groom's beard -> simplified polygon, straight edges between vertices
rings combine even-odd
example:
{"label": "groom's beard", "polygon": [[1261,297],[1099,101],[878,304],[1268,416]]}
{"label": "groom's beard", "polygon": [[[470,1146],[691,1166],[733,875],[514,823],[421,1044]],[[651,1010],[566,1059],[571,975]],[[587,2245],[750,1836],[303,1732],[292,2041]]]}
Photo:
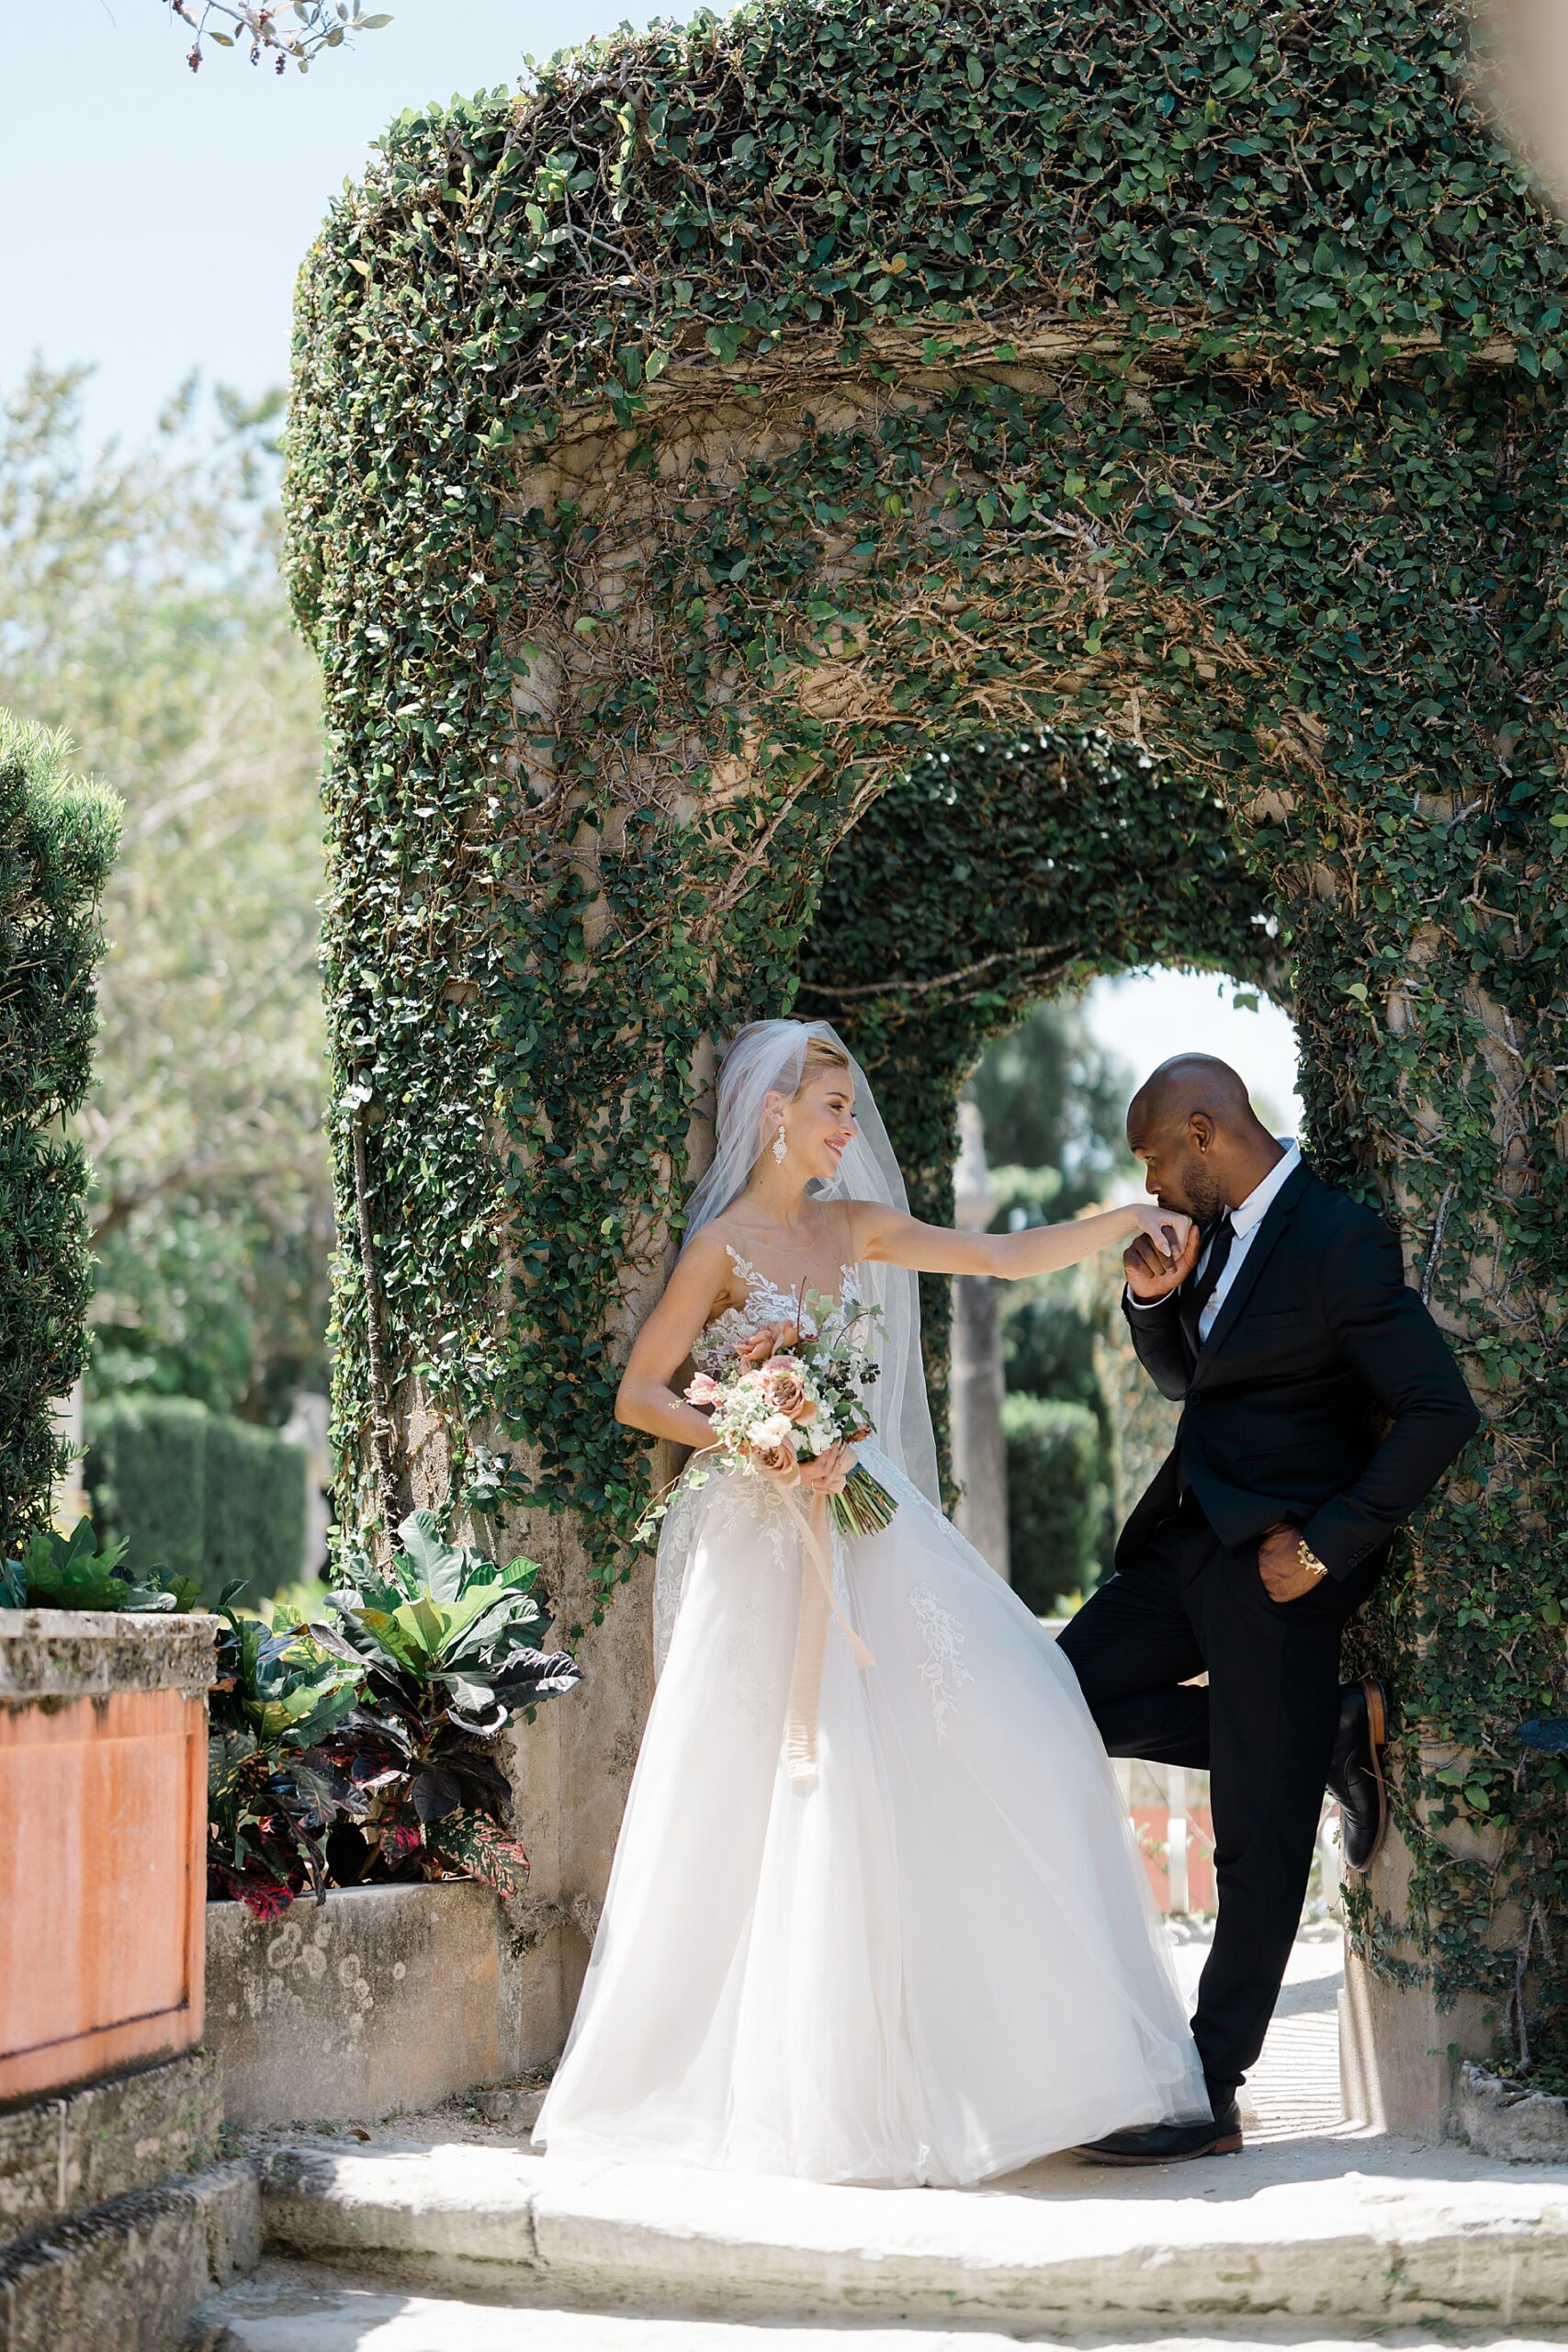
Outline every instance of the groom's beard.
{"label": "groom's beard", "polygon": [[1174,1197],[1162,1191],[1158,1196],[1159,1205],[1179,1211],[1190,1216],[1200,1225],[1206,1225],[1213,1221],[1226,1205],[1223,1189],[1216,1176],[1206,1163],[1201,1163],[1190,1172],[1184,1171],[1181,1181],[1181,1198]]}

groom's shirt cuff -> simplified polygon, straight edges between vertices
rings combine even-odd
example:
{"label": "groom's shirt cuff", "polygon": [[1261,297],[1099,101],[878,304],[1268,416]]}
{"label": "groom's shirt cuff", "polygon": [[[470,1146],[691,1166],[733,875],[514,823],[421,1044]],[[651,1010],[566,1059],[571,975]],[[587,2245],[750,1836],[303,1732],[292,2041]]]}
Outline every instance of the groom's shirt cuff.
{"label": "groom's shirt cuff", "polygon": [[1124,1285],[1123,1295],[1123,1305],[1131,1311],[1136,1313],[1147,1313],[1167,1306],[1175,1296],[1175,1293],[1168,1294],[1163,1298],[1146,1301],[1140,1300],[1132,1294],[1129,1286]]}

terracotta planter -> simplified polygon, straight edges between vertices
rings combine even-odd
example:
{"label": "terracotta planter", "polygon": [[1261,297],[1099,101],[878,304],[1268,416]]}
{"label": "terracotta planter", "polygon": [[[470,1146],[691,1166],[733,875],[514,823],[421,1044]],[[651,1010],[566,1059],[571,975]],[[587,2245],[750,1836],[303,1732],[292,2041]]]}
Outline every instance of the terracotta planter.
{"label": "terracotta planter", "polygon": [[35,2096],[197,2044],[203,2023],[207,1708],[218,1622],[210,1617],[0,1611],[0,2102]]}

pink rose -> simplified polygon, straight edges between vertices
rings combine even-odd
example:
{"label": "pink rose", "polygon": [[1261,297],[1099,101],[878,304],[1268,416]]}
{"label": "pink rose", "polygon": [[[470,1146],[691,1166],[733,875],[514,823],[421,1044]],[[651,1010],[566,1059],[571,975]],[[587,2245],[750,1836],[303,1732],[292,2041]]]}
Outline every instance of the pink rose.
{"label": "pink rose", "polygon": [[772,1447],[764,1448],[754,1445],[750,1448],[750,1461],[760,1471],[784,1484],[793,1484],[798,1479],[799,1467],[793,1451],[787,1442],[782,1442]]}
{"label": "pink rose", "polygon": [[708,1406],[719,1403],[724,1394],[723,1387],[707,1374],[697,1374],[685,1393],[686,1400],[696,1406]]}
{"label": "pink rose", "polygon": [[808,1394],[803,1371],[793,1358],[781,1355],[770,1359],[761,1368],[766,1396],[773,1409],[785,1415],[797,1425],[813,1418],[817,1410],[817,1401]]}

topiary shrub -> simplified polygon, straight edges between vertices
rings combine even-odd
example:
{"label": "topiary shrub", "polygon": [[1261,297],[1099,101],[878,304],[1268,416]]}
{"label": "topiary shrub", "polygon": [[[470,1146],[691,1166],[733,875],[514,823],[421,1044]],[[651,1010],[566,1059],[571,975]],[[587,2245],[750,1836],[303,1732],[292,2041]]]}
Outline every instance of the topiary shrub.
{"label": "topiary shrub", "polygon": [[134,1540],[139,1555],[157,1559],[174,1574],[201,1577],[205,1567],[207,1438],[208,1408],[193,1399],[114,1399],[88,1402],[84,1418],[87,1450],[83,1472],[96,1522],[107,1540]]}
{"label": "topiary shrub", "polygon": [[68,1395],[86,1361],[85,1314],[92,1285],[84,1200],[88,1171],[80,1147],[60,1134],[60,1122],[78,1107],[88,1087],[96,1020],[96,975],[104,946],[98,899],[118,841],[119,804],[111,792],[70,772],[68,741],[0,710],[0,1550],[18,1550],[47,1525],[51,1488],[69,1463],[68,1448],[51,1423],[51,1403]]}
{"label": "topiary shrub", "polygon": [[1002,1419],[1006,1444],[1011,1581],[1020,1597],[1036,1614],[1047,1614],[1068,1595],[1083,1592],[1098,1580],[1100,1545],[1109,1511],[1109,1497],[1102,1475],[1104,1436],[1095,1413],[1081,1403],[1011,1392],[1003,1399]]}
{"label": "topiary shrub", "polygon": [[173,1574],[196,1578],[204,1605],[214,1605],[226,1584],[243,1581],[245,1604],[252,1607],[300,1577],[304,1547],[307,1463],[304,1451],[268,1430],[213,1412],[195,1399],[112,1398],[87,1406],[85,1481],[104,1540],[130,1539],[139,1560],[155,1560]]}

